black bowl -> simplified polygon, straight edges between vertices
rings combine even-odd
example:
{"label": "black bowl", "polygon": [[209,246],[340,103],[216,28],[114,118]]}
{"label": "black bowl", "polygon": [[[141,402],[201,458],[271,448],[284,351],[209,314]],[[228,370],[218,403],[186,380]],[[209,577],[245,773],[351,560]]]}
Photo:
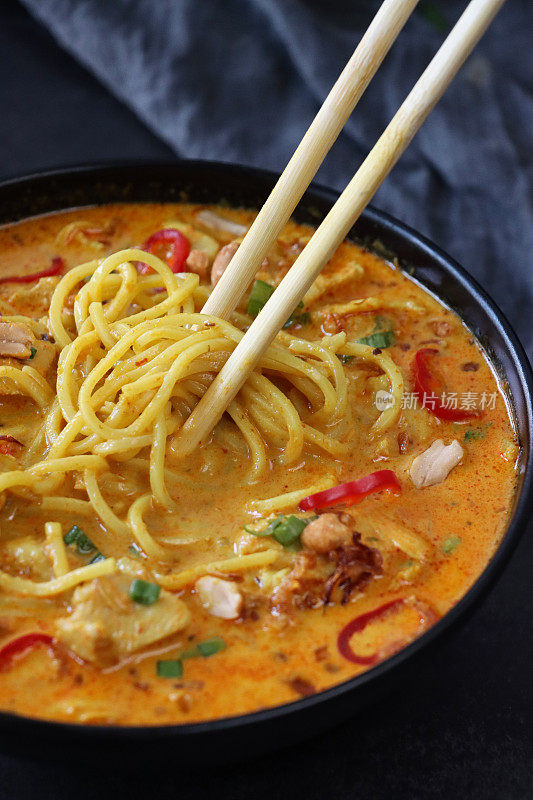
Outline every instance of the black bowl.
{"label": "black bowl", "polygon": [[[468,592],[455,607],[421,637],[390,658],[365,673],[319,694],[268,710],[235,717],[194,724],[153,727],[107,727],[54,723],[0,712],[0,729],[3,749],[47,757],[109,760],[140,763],[144,760],[160,761],[183,767],[241,758],[288,744],[330,727],[369,704],[374,697],[434,656],[435,646],[485,595],[505,565],[525,525],[533,494],[533,417],[532,410],[533,378],[527,357],[506,319],[486,293],[459,265],[422,236],[382,212],[368,208],[350,233],[350,239],[393,253],[417,280],[457,312],[480,340],[508,389],[521,444],[518,484],[511,522],[493,558]],[[67,208],[115,202],[174,201],[185,200],[260,208],[278,177],[271,172],[217,163],[185,161],[171,164],[130,164],[79,168],[28,177],[0,184],[0,223]],[[338,197],[336,192],[314,185],[304,196],[293,215],[299,222],[318,224]]]}

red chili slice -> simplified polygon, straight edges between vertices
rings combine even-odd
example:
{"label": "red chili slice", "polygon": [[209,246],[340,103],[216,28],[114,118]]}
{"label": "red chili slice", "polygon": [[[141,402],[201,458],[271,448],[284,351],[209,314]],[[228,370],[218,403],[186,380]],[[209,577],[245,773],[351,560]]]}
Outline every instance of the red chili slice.
{"label": "red chili slice", "polygon": [[14,283],[30,283],[46,277],[56,276],[61,273],[64,268],[64,262],[62,258],[57,256],[52,259],[51,266],[47,269],[40,272],[21,276],[9,276],[0,278],[0,284],[13,282]]}
{"label": "red chili slice", "polygon": [[[174,273],[187,271],[186,266],[186,260],[190,252],[191,246],[189,241],[178,229],[170,228],[164,228],[151,235],[143,244],[142,249],[153,254],[162,246],[166,246],[167,250],[166,260],[169,267]],[[139,263],[138,268],[139,274],[147,274],[154,271],[148,264]]]}
{"label": "red chili slice", "polygon": [[422,348],[415,354],[415,369],[414,384],[415,392],[423,406],[439,419],[459,422],[471,419],[478,416],[478,412],[469,410],[450,407],[443,400],[445,389],[444,381],[431,367],[432,359],[439,354],[438,350],[431,348]]}
{"label": "red chili slice", "polygon": [[9,668],[13,665],[14,661],[23,656],[32,649],[38,645],[43,644],[49,647],[53,644],[53,637],[43,633],[36,632],[24,635],[9,642],[0,650],[0,670],[5,670]]}
{"label": "red chili slice", "polygon": [[350,644],[350,639],[355,633],[360,632],[372,621],[377,618],[382,616],[388,612],[397,609],[405,602],[400,598],[388,602],[373,610],[360,615],[349,622],[341,631],[338,637],[337,642],[338,650],[344,658],[356,664],[369,666],[376,663],[379,657],[378,652],[368,656],[360,656],[353,651]]}
{"label": "red chili slice", "polygon": [[370,474],[358,480],[345,483],[324,491],[316,493],[305,498],[299,503],[299,509],[305,511],[314,509],[320,510],[339,505],[352,505],[358,503],[371,493],[384,490],[401,491],[401,485],[393,470],[381,470]]}

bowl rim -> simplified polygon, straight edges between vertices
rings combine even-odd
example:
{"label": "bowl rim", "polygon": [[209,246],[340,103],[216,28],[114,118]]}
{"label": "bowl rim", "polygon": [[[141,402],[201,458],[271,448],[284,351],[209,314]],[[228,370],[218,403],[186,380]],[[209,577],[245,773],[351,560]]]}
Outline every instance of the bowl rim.
{"label": "bowl rim", "polygon": [[[527,454],[522,464],[523,478],[512,516],[500,542],[486,566],[460,600],[430,628],[395,654],[367,671],[313,695],[269,708],[228,717],[189,723],[171,723],[163,725],[102,725],[57,721],[0,710],[0,728],[10,727],[22,731],[31,727],[36,734],[60,732],[81,743],[89,738],[97,743],[111,738],[117,741],[191,737],[227,732],[281,719],[303,712],[374,683],[412,659],[442,635],[484,596],[499,576],[512,554],[524,529],[528,512],[533,506],[533,374],[529,360],[512,326],[494,301],[475,279],[454,259],[425,236],[388,213],[369,205],[361,216],[384,230],[410,242],[465,290],[482,309],[502,338],[506,352],[510,357],[523,391],[527,429],[520,445],[527,447]],[[274,182],[280,175],[273,171],[234,163],[196,159],[153,160],[152,159],[102,161],[40,171],[0,181],[0,199],[5,191],[31,185],[41,181],[123,171],[125,180],[132,171],[171,169],[206,170],[222,174],[232,173],[251,181],[258,179]],[[332,204],[341,193],[313,181],[306,192]],[[23,220],[55,211],[51,210],[19,218]],[[67,206],[60,206],[57,211],[68,210]]]}

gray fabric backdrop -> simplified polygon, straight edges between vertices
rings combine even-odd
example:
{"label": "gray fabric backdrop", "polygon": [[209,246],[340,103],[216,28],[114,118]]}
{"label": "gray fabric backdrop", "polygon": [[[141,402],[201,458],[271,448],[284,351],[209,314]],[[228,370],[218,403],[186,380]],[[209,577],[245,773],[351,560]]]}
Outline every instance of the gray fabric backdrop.
{"label": "gray fabric backdrop", "polygon": [[[377,8],[376,0],[166,0],[22,0],[25,6],[54,33],[54,37],[181,156],[233,161],[281,170]],[[483,284],[511,318],[529,352],[533,353],[533,334],[529,319],[533,296],[533,6],[532,0],[509,0],[488,34],[375,198],[375,204],[425,233],[465,265]],[[466,3],[455,0],[437,0],[426,4],[412,17],[318,175],[319,180],[339,189],[344,186],[438,46],[448,26],[452,24]]]}

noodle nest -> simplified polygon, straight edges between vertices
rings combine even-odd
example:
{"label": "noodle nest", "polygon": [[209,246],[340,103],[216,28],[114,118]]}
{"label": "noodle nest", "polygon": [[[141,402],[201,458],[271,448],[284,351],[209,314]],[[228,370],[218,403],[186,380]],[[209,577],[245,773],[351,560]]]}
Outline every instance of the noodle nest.
{"label": "noodle nest", "polygon": [[[237,311],[229,322],[199,312],[206,294],[195,273],[174,274],[158,257],[137,249],[127,249],[73,268],[58,283],[52,296],[47,324],[58,350],[57,382],[51,386],[33,367],[0,367],[0,378],[7,378],[36,404],[43,419],[40,432],[27,452],[24,468],[0,474],[0,492],[31,490],[45,508],[95,514],[108,535],[118,541],[125,552],[134,543],[147,558],[160,562],[175,558],[175,550],[150,532],[143,518],[155,507],[174,514],[178,507],[175,488],[192,479],[184,469],[186,457],[180,433],[191,412],[242,337],[251,318]],[[340,458],[351,449],[355,424],[349,399],[349,377],[339,355],[349,356],[364,368],[370,364],[385,376],[394,402],[373,419],[368,436],[383,434],[397,419],[403,387],[401,375],[390,356],[361,343],[347,342],[345,332],[311,341],[281,331],[228,409],[226,417],[202,447],[207,452],[215,439],[246,464],[241,480],[253,484],[264,476],[273,461],[287,466],[297,462],[306,447]],[[127,513],[117,514],[104,495],[108,476],[127,463],[146,475],[146,488],[128,497]],[[54,594],[66,580],[70,586],[79,581],[72,574],[92,569],[90,578],[114,568],[111,559],[58,576],[37,592],[41,595]],[[25,592],[13,582],[26,580],[12,577],[6,590]],[[137,261],[149,265],[151,273],[139,274]],[[178,577],[173,580],[178,588],[184,581]]]}

